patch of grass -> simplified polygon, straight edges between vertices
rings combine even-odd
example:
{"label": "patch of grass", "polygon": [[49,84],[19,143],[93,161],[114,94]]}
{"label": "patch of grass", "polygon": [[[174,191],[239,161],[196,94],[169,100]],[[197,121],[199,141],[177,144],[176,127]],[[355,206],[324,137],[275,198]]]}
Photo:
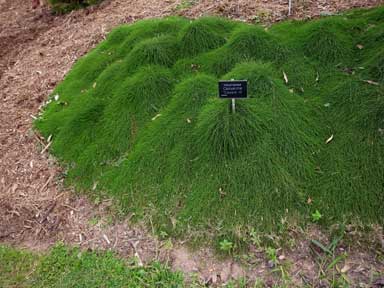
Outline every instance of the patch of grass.
{"label": "patch of grass", "polygon": [[323,107],[325,127],[323,137],[324,141],[333,135],[333,140],[327,144],[324,143],[319,153],[317,173],[323,177],[318,177],[315,185],[319,185],[318,188],[313,188],[313,198],[316,199],[315,208],[324,213],[322,221],[332,223],[337,219],[360,219],[367,223],[374,216],[381,221],[384,217],[378,204],[384,200],[382,190],[383,160],[382,153],[384,146],[381,128],[384,123],[383,115],[384,107],[384,95],[380,87],[363,82],[353,77],[349,77],[343,81],[338,81],[324,96],[324,103],[329,103],[329,107]]}
{"label": "patch of grass", "polygon": [[[200,239],[226,239],[240,249],[251,228],[258,232],[279,231],[288,222],[301,225],[312,221],[312,212],[321,211],[321,224],[360,220],[366,223],[383,223],[384,217],[380,204],[384,202],[383,184],[384,106],[382,67],[382,28],[384,24],[380,17],[382,8],[311,21],[288,21],[276,25],[267,30],[258,26],[211,17],[190,21],[177,17],[142,21],[118,28],[100,45],[77,63],[67,77],[53,92],[50,103],[35,125],[45,137],[53,136],[52,152],[68,167],[68,182],[88,191],[98,182],[96,193],[111,195],[119,200],[121,210],[149,220],[157,232],[169,236],[199,235]],[[231,113],[229,102],[217,98],[217,83],[218,79],[248,79],[249,99],[236,101],[236,113]]]}
{"label": "patch of grass", "polygon": [[[99,173],[107,163],[118,161],[122,154],[126,153],[132,146],[137,136],[138,131],[142,127],[163,108],[166,103],[174,83],[171,72],[163,66],[143,66],[133,77],[126,79],[120,89],[116,90],[111,101],[106,105],[105,101],[95,100],[87,103],[89,109],[84,109],[82,113],[70,113],[74,117],[68,121],[67,128],[60,131],[59,136],[60,141],[55,142],[52,148],[55,151],[59,151],[66,150],[61,156],[64,160],[76,158],[82,159],[69,173],[71,177],[87,179],[92,180],[95,173]],[[76,143],[72,143],[71,147],[65,148],[72,137],[78,138]],[[86,129],[91,125],[93,126],[92,130]],[[121,135],[126,135],[126,137],[121,137]],[[69,107],[65,113],[68,113]]]}
{"label": "patch of grass", "polygon": [[380,51],[373,57],[367,62],[368,74],[367,76],[370,77],[367,79],[371,79],[374,80],[378,82],[384,82],[384,49]]}
{"label": "patch of grass", "polygon": [[52,11],[57,14],[64,14],[69,12],[73,10],[84,8],[93,5],[100,3],[103,0],[48,0],[50,4],[52,7]]}
{"label": "patch of grass", "polygon": [[337,248],[342,241],[344,237],[345,231],[345,226],[341,224],[337,231],[334,231],[334,236],[333,234],[329,244],[323,243],[314,239],[311,240],[311,244],[310,248],[314,258],[315,262],[319,269],[318,279],[325,279],[331,287],[348,287],[350,283],[345,271],[340,267],[345,267],[346,261],[345,261],[348,257],[347,252],[341,253],[337,251]]}
{"label": "patch of grass", "polygon": [[263,30],[262,28],[254,25],[247,25],[236,30],[233,35],[229,41],[229,48],[231,53],[238,56],[239,58],[244,60],[251,59],[259,60],[274,61],[284,58],[286,51],[280,44],[277,38]]}
{"label": "patch of grass", "polygon": [[0,246],[0,285],[5,288],[16,287],[33,287],[37,288],[58,287],[163,287],[184,287],[184,280],[182,275],[177,272],[172,272],[166,267],[158,263],[153,263],[149,265],[142,267],[137,266],[134,260],[128,262],[118,258],[110,252],[95,252],[81,251],[76,248],[68,248],[62,245],[58,245],[45,255],[38,255],[28,252],[19,251],[5,246]]}
{"label": "patch of grass", "polygon": [[192,23],[186,27],[185,31],[182,31],[181,42],[181,51],[182,55],[187,56],[194,56],[200,53],[217,48],[223,45],[227,41],[224,37],[226,32],[230,30],[234,26],[231,22],[218,18],[203,18]]}
{"label": "patch of grass", "polygon": [[201,54],[193,58],[188,58],[179,60],[175,65],[174,69],[179,77],[187,77],[188,75],[193,74],[200,72],[212,74],[218,77],[222,76],[230,71],[239,61],[238,57],[230,53],[227,44],[213,51]]}
{"label": "patch of grass", "polygon": [[378,23],[382,23],[382,21],[384,17],[384,6],[381,6],[376,9],[372,9],[367,11],[362,10],[365,12],[363,15],[368,18],[369,21],[372,22]]}
{"label": "patch of grass", "polygon": [[136,46],[126,60],[128,63],[129,68],[143,65],[148,64],[170,66],[175,62],[178,56],[179,50],[177,46],[178,44],[175,39],[169,36],[162,36],[155,38],[146,40]]}
{"label": "patch of grass", "polygon": [[39,258],[28,252],[11,248],[6,246],[0,245],[0,286],[5,288],[10,287],[30,287],[28,286],[30,276],[33,272],[36,264],[39,260]]}
{"label": "patch of grass", "polygon": [[336,18],[327,18],[327,19],[318,21],[313,23],[306,32],[307,34],[303,44],[305,55],[315,59],[324,64],[336,64],[343,61],[347,61],[348,62],[352,54],[352,40],[347,31],[345,20]]}

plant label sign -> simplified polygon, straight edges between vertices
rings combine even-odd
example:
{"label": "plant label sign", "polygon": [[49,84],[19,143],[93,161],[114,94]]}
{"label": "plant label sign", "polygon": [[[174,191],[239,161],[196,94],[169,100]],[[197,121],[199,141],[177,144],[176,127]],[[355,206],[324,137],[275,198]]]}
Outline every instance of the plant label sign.
{"label": "plant label sign", "polygon": [[219,98],[226,99],[237,99],[246,98],[248,97],[247,92],[247,80],[231,80],[229,81],[219,81]]}

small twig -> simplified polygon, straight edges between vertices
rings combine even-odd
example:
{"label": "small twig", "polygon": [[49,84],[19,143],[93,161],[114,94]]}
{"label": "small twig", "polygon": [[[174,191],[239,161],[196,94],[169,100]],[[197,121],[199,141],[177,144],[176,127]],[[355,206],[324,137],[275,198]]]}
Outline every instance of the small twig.
{"label": "small twig", "polygon": [[7,212],[14,215],[15,215],[19,217],[20,217],[20,213],[18,211],[14,210]]}
{"label": "small twig", "polygon": [[62,207],[65,207],[77,212],[81,211],[80,210],[73,207],[67,204],[62,204]]}
{"label": "small twig", "polygon": [[56,202],[53,202],[44,213],[40,221],[38,222],[41,224],[47,219],[49,215],[55,207],[56,206]]}
{"label": "small twig", "polygon": [[[97,240],[97,238],[93,238],[91,239],[86,240],[80,244],[84,245],[83,246],[89,243],[90,242]],[[86,236],[85,234],[84,236]]]}
{"label": "small twig", "polygon": [[42,155],[50,146],[51,146],[52,142],[49,142],[43,149],[41,152]]}
{"label": "small twig", "polygon": [[143,263],[137,250],[136,247],[138,243],[138,241],[134,243],[131,241],[129,241],[129,242],[133,248],[135,252],[134,251],[134,255],[138,260],[138,266],[141,267],[143,266]]}
{"label": "small twig", "polygon": [[118,241],[118,234],[116,230],[115,237],[115,244],[114,242],[113,248],[116,248]]}
{"label": "small twig", "polygon": [[65,195],[65,192],[63,192],[61,193],[54,198],[56,200],[60,198]]}
{"label": "small twig", "polygon": [[38,222],[34,222],[38,224],[39,228],[40,229],[36,230],[35,235],[38,236],[41,232],[43,229],[46,235],[47,233],[48,235],[48,231],[44,228],[45,227]]}
{"label": "small twig", "polygon": [[47,181],[40,190],[40,193],[44,192],[44,191],[52,179],[53,179],[54,175],[51,175]]}
{"label": "small twig", "polygon": [[40,137],[36,134],[34,134],[35,137],[39,143],[43,146],[45,146],[45,144]]}
{"label": "small twig", "polygon": [[106,234],[103,234],[103,237],[109,246],[111,243]]}

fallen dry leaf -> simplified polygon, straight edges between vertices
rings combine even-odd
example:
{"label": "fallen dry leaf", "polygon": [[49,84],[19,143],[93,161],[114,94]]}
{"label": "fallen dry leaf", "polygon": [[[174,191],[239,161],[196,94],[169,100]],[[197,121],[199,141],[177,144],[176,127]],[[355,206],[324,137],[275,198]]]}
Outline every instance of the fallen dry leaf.
{"label": "fallen dry leaf", "polygon": [[285,72],[283,70],[283,74],[284,78],[286,84],[288,84],[288,78]]}
{"label": "fallen dry leaf", "polygon": [[333,140],[334,136],[333,133],[325,142],[325,144],[327,144],[331,142]]}
{"label": "fallen dry leaf", "polygon": [[369,84],[378,86],[379,84],[380,83],[370,80],[365,80],[363,81]]}
{"label": "fallen dry leaf", "polygon": [[158,114],[154,116],[151,120],[153,121],[157,119],[157,118],[161,116],[161,114]]}
{"label": "fallen dry leaf", "polygon": [[343,265],[345,266],[340,270],[341,273],[345,273],[351,269],[351,267],[347,264]]}

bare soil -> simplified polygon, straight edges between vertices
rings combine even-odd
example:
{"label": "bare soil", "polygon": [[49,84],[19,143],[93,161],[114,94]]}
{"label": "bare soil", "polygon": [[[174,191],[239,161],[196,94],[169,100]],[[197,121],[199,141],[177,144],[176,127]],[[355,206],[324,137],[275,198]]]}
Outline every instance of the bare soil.
{"label": "bare soil", "polygon": [[[159,240],[144,227],[129,224],[129,219],[116,219],[111,212],[113,205],[109,199],[97,204],[63,186],[63,172],[52,157],[48,154],[49,144],[33,131],[32,123],[41,106],[57,84],[61,81],[77,59],[86,53],[104,38],[111,29],[119,24],[132,22],[144,18],[178,14],[190,17],[212,14],[248,21],[274,22],[287,18],[287,1],[248,0],[234,1],[202,0],[197,2],[181,0],[158,1],[152,0],[106,0],[101,5],[62,16],[53,16],[46,6],[32,11],[31,1],[19,0],[0,0],[0,242],[40,251],[48,248],[58,241],[91,249],[111,249],[123,256],[136,256],[143,262],[159,259],[170,263],[174,268],[190,273],[196,273],[206,282],[213,285],[245,275],[252,279],[261,278],[271,285],[280,279],[273,272],[263,252],[254,248],[246,261],[235,261],[231,259],[217,260],[212,251],[206,248],[192,252],[180,243]],[[349,255],[339,268],[345,268],[345,275],[357,283],[371,283],[375,277],[384,271],[382,230],[376,228],[372,241],[351,250],[348,245],[344,248]],[[297,236],[294,232],[292,236],[297,242],[295,248],[278,252],[282,262],[290,263],[289,271],[295,284],[311,283],[315,285],[324,285],[319,278],[321,267],[311,252],[311,245],[308,239],[318,239],[322,237],[319,231],[311,228]],[[383,4],[384,0],[365,0],[315,1],[299,0],[294,3],[291,17],[298,18],[314,17],[326,13],[332,13],[352,7],[366,7]]]}

